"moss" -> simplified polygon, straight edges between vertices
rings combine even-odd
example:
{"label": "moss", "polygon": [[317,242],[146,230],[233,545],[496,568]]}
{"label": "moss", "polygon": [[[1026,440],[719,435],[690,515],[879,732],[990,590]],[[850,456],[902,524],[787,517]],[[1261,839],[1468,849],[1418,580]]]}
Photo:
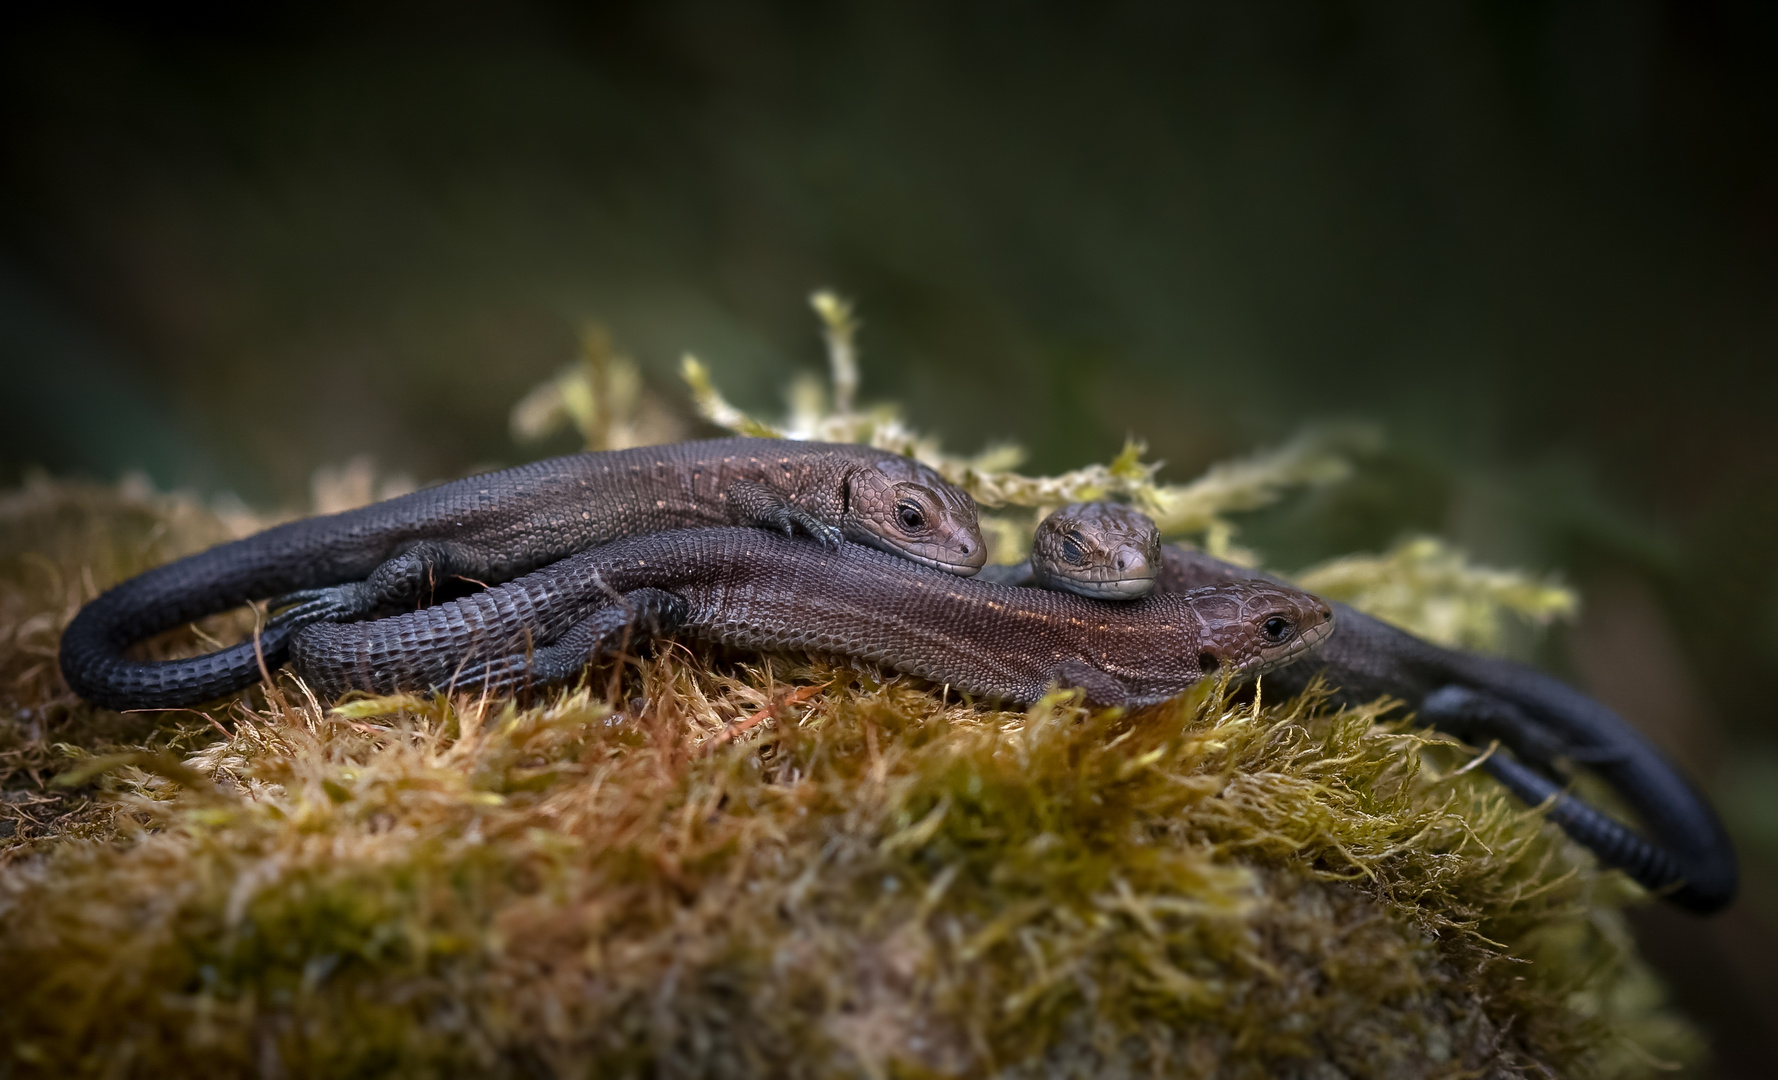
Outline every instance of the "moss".
{"label": "moss", "polygon": [[[10,976],[0,1075],[317,1075],[1410,1076],[1651,1075],[1700,1057],[1696,1034],[1669,1010],[1628,942],[1620,907],[1641,896],[1462,764],[1466,756],[1377,706],[1334,712],[1315,694],[1289,702],[1219,686],[1137,715],[1089,711],[1064,694],[1021,713],[981,708],[931,687],[809,657],[719,655],[678,646],[592,671],[583,686],[533,702],[393,697],[326,707],[289,675],[213,711],[114,714],[82,704],[61,685],[53,659],[60,628],[101,586],[265,523],[222,520],[188,498],[42,482],[0,501],[0,969]],[[902,425],[888,406],[854,410],[856,319],[837,297],[817,295],[833,364],[832,386],[804,385],[785,431],[873,443],[923,457],[1002,513],[987,518],[999,558],[1016,558],[1046,505],[1115,493],[1149,507],[1167,530],[1232,555],[1233,514],[1297,486],[1335,482],[1368,436],[1324,431],[1181,485],[1159,485],[1134,443],[1115,461],[1055,477],[1019,476],[1011,447],[956,459]],[[1331,583],[1411,612],[1457,610],[1478,626],[1513,608],[1521,578],[1398,554],[1330,567]],[[639,400],[616,392],[609,341],[592,337],[587,359],[522,404],[514,422],[527,431],[568,417],[594,442],[615,442]],[[149,642],[148,655],[178,655],[244,632],[252,616],[238,613]],[[777,432],[726,405],[703,368],[687,358],[687,378],[705,417],[740,431]]]}
{"label": "moss", "polygon": [[1297,583],[1319,595],[1343,601],[1427,639],[1457,648],[1497,651],[1502,647],[1509,617],[1538,627],[1575,616],[1579,597],[1554,578],[1539,579],[1521,572],[1472,566],[1461,554],[1434,537],[1414,537],[1400,542],[1381,556],[1347,556],[1306,570],[1296,576]]}
{"label": "moss", "polygon": [[[0,966],[10,985],[0,1030],[14,1075],[324,1074],[499,1075],[1144,1075],[1291,1076],[1652,1075],[1659,1060],[1696,1058],[1696,1036],[1668,1011],[1628,944],[1618,909],[1636,894],[1460,763],[1455,751],[1372,709],[1334,713],[1316,701],[1230,695],[1220,688],[1136,715],[1088,711],[1062,696],[1023,712],[985,710],[911,681],[804,657],[718,656],[681,647],[592,671],[586,686],[531,703],[396,698],[325,709],[290,678],[221,712],[117,716],[74,702],[45,666],[60,626],[92,588],[227,532],[190,502],[44,485],[5,504],[12,553],[0,561],[0,668],[7,805],[32,815],[10,838],[0,882]],[[157,644],[162,651],[201,647],[190,635]]]}
{"label": "moss", "polygon": [[[105,754],[149,749],[187,752],[218,734],[209,721],[194,712],[122,715],[85,706],[61,682],[56,657],[61,630],[83,603],[104,587],[175,557],[201,549],[259,525],[257,521],[225,520],[192,500],[154,495],[140,482],[114,488],[36,480],[21,490],[0,494],[0,717],[0,850],[41,838],[72,836],[107,829],[112,807],[93,798],[91,791],[53,788],[47,781],[68,767],[69,755]],[[160,657],[199,648],[201,634],[233,639],[251,624],[238,612],[149,643],[145,654]]]}

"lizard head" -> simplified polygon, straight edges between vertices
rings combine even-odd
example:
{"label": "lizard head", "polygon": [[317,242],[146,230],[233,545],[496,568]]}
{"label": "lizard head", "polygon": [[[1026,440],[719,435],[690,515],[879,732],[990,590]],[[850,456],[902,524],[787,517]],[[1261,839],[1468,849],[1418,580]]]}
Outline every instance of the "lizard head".
{"label": "lizard head", "polygon": [[1206,675],[1225,671],[1229,674],[1251,676],[1293,661],[1330,635],[1334,628],[1334,612],[1324,600],[1289,587],[1262,582],[1243,582],[1204,588],[1187,593],[1201,626],[1199,669]]}
{"label": "lizard head", "polygon": [[1031,559],[1033,582],[1040,587],[1064,590],[1099,599],[1118,600],[1138,598],[1152,590],[1161,564],[1160,535],[1151,518],[1129,506],[1108,502],[1091,502],[1066,505],[1046,517],[1035,530]]}
{"label": "lizard head", "polygon": [[906,457],[888,456],[863,465],[848,478],[843,529],[847,538],[961,577],[975,574],[986,563],[987,553],[973,500],[925,465]]}

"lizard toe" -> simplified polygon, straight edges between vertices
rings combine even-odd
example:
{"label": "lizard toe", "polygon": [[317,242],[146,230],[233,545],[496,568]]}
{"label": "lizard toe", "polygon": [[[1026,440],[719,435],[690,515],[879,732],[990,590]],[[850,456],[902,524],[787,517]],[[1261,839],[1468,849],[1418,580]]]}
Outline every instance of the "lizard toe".
{"label": "lizard toe", "polygon": [[330,612],[330,606],[322,601],[317,601],[293,606],[280,611],[268,619],[265,625],[266,629],[281,628],[294,629],[324,620]]}
{"label": "lizard toe", "polygon": [[826,548],[837,549],[844,537],[841,529],[798,507],[788,506],[786,510],[786,516],[794,528]]}
{"label": "lizard toe", "polygon": [[355,608],[336,589],[319,589],[290,594],[273,601],[271,606],[277,610],[265,623],[268,628],[284,627],[292,629],[322,621],[346,621],[356,614]]}

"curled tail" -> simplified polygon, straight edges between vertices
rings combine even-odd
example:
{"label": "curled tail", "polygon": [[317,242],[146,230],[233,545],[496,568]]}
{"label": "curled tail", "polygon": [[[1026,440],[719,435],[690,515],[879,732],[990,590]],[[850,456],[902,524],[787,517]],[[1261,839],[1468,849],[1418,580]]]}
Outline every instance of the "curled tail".
{"label": "curled tail", "polygon": [[[1571,751],[1603,753],[1590,764],[1634,808],[1653,838],[1644,836],[1589,805],[1531,767],[1498,753],[1489,758],[1484,767],[1522,800],[1534,806],[1550,801],[1549,818],[1608,865],[1622,869],[1640,884],[1681,907],[1703,915],[1723,909],[1733,900],[1738,886],[1738,861],[1726,831],[1707,801],[1663,756],[1611,710],[1549,677],[1517,668],[1510,679],[1496,680],[1484,692],[1452,685],[1429,694],[1421,705],[1421,719],[1441,729],[1456,732],[1475,729],[1478,723],[1504,722],[1508,728],[1536,721],[1556,731]],[[1531,704],[1507,698],[1515,689],[1532,691]],[[1519,687],[1520,682],[1533,678],[1556,686]]]}
{"label": "curled tail", "polygon": [[[1683,880],[1666,898],[1699,914],[1719,910],[1731,902],[1738,888],[1738,861],[1726,831],[1708,801],[1670,761],[1617,713],[1556,678],[1520,664],[1442,649],[1377,619],[1335,603],[1339,629],[1312,659],[1266,676],[1288,693],[1300,692],[1323,672],[1337,688],[1338,700],[1356,704],[1387,696],[1405,699],[1426,722],[1462,738],[1480,722],[1506,723],[1499,736],[1524,759],[1540,765],[1563,755],[1596,771],[1635,810],[1652,839],[1646,838],[1574,798],[1532,768],[1504,758],[1488,770],[1519,796],[1535,805],[1559,795],[1550,816],[1574,838],[1648,887],[1661,890]],[[1164,566],[1156,588],[1177,592],[1217,581],[1258,577],[1255,572],[1171,545],[1163,548]]]}
{"label": "curled tail", "polygon": [[1694,903],[1680,901],[1681,893],[1690,893],[1684,888],[1685,872],[1678,860],[1626,826],[1568,793],[1544,776],[1513,759],[1496,752],[1482,767],[1525,803],[1536,806],[1549,802],[1548,817],[1578,842],[1590,849],[1603,863],[1623,870],[1641,885],[1656,893],[1675,888],[1673,898],[1687,907],[1714,910],[1717,905],[1710,897],[1692,897]]}
{"label": "curled tail", "polygon": [[252,640],[195,658],[160,661],[136,661],[127,655],[129,647],[169,629],[294,589],[327,583],[340,575],[340,560],[302,558],[295,542],[305,540],[311,527],[308,522],[297,522],[242,540],[231,542],[150,570],[106,591],[80,610],[62,635],[59,659],[64,678],[74,692],[92,703],[119,710],[191,707],[240,690],[260,680],[261,660],[268,671],[284,663],[293,626],[271,627]]}
{"label": "curled tail", "polygon": [[262,671],[277,668],[287,657],[291,627],[275,626],[252,640],[197,657],[160,661],[139,661],[128,658],[123,651],[130,643],[106,636],[102,610],[95,613],[90,605],[79,614],[64,635],[60,655],[61,668],[66,682],[81,697],[103,707],[121,710],[190,707],[241,690],[259,680]]}

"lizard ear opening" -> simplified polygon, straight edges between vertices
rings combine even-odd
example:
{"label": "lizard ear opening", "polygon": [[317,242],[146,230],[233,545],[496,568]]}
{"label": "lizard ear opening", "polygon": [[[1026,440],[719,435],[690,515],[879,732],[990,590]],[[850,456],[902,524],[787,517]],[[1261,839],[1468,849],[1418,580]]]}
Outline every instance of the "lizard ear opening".
{"label": "lizard ear opening", "polygon": [[1217,670],[1220,665],[1218,658],[1212,653],[1206,651],[1200,653],[1197,659],[1200,672],[1206,675],[1210,674]]}

